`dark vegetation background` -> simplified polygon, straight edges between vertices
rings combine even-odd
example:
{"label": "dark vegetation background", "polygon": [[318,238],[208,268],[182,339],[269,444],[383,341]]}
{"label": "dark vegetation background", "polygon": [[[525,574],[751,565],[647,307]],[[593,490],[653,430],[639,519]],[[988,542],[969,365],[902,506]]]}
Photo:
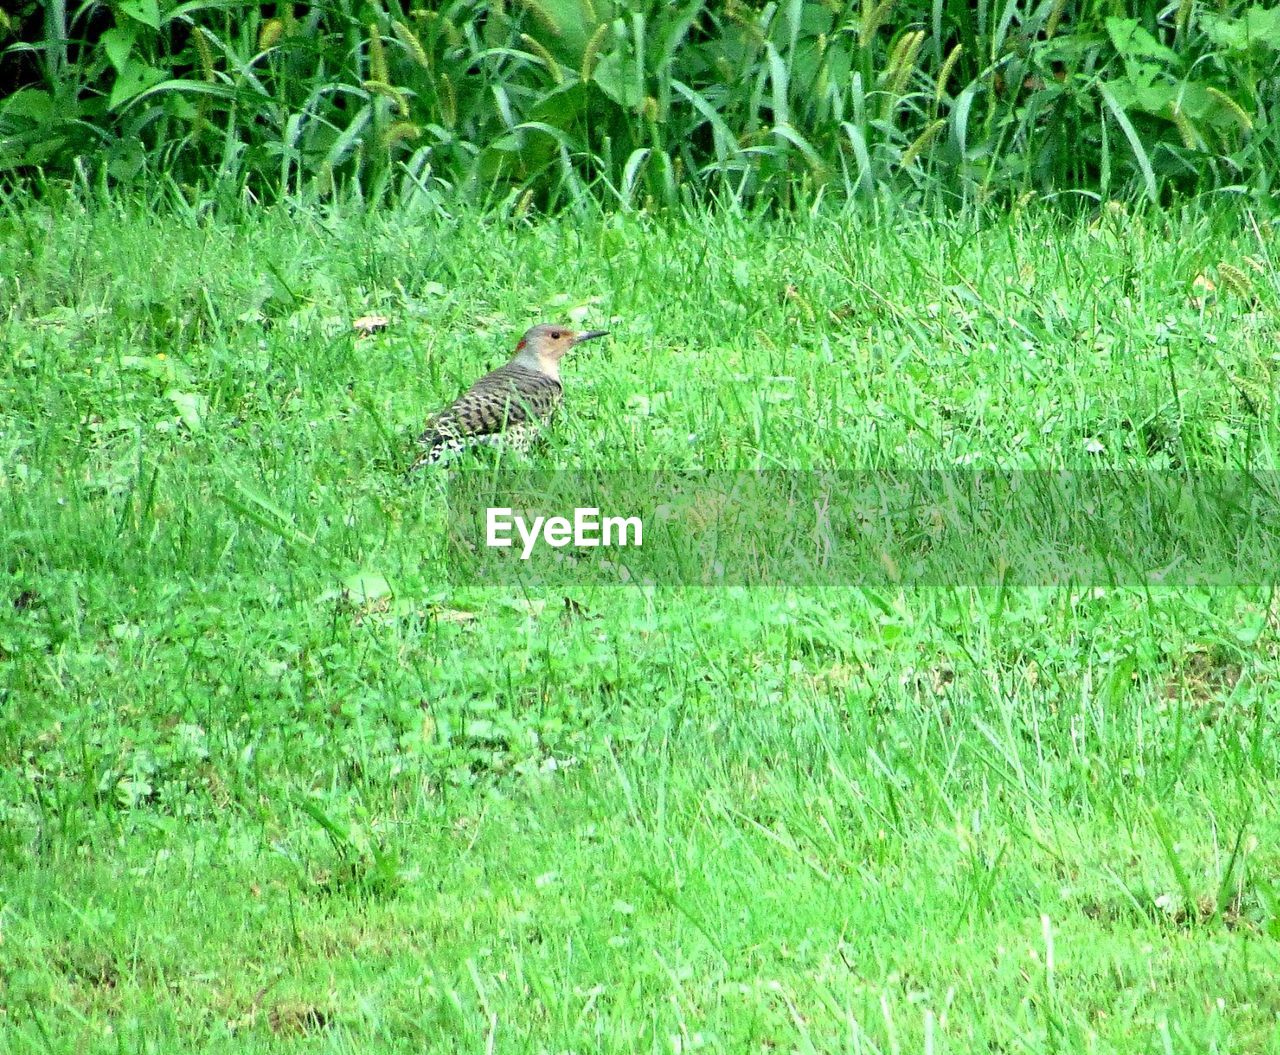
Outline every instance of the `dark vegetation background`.
{"label": "dark vegetation background", "polygon": [[884,195],[980,202],[1021,193],[1169,197],[1208,190],[1269,196],[1275,170],[1280,8],[1244,3],[981,2],[880,0],[724,0],[497,0],[493,2],[262,4],[223,0],[120,0],[80,3],[22,1],[0,17],[7,96],[0,100],[0,168],[10,176],[126,185],[148,176],[191,200],[211,192],[268,199],[357,188],[366,195],[550,209],[592,201],[650,208],[706,199],[791,205]]}

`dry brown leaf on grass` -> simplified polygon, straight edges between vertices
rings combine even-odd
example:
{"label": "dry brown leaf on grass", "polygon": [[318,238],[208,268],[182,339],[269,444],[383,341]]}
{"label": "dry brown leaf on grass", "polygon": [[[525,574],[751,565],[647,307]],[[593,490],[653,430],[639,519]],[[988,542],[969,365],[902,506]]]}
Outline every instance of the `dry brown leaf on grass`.
{"label": "dry brown leaf on grass", "polygon": [[354,319],[352,325],[360,337],[369,336],[389,326],[390,321],[386,316],[371,314]]}
{"label": "dry brown leaf on grass", "polygon": [[256,992],[249,1006],[242,1015],[228,1020],[226,1026],[232,1034],[252,1028],[256,1025],[263,1002],[268,993],[281,979],[282,974],[277,974]]}
{"label": "dry brown leaf on grass", "polygon": [[477,615],[472,612],[437,607],[432,609],[431,613],[437,622],[460,624],[468,623],[477,619]]}
{"label": "dry brown leaf on grass", "polygon": [[282,1001],[271,1008],[268,1017],[269,1025],[273,1032],[282,1035],[299,1035],[326,1030],[331,1023],[331,1015],[320,1007],[301,1001]]}
{"label": "dry brown leaf on grass", "polygon": [[1216,284],[1204,274],[1198,274],[1191,284],[1192,293],[1189,297],[1189,304],[1194,310],[1201,311],[1213,304],[1216,299]]}

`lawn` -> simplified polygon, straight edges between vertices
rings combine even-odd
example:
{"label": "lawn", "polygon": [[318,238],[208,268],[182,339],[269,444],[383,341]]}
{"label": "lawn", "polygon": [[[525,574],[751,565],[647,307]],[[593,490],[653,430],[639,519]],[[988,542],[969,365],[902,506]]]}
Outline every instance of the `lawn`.
{"label": "lawn", "polygon": [[[317,1051],[1280,1052],[1279,612],[1269,563],[1223,560],[1217,576],[1076,573],[1012,583],[959,553],[948,574],[844,568],[824,581],[664,581],[471,576],[450,547],[449,481],[502,458],[404,477],[423,417],[505,356],[531,322],[558,319],[614,331],[565,361],[566,403],[532,467],[689,480],[695,470],[900,474],[924,468],[1025,474],[1119,468],[1140,478],[1229,479],[1251,492],[1272,485],[1280,443],[1276,225],[1238,210],[1141,215],[1115,205],[1076,219],[1038,207],[982,218],[841,214],[782,222],[736,218],[536,220],[255,210],[227,220],[72,200],[7,207],[0,229],[0,1051]],[[1230,549],[1190,515],[1144,528],[1169,548]],[[373,313],[389,325],[364,336],[351,323]]]}

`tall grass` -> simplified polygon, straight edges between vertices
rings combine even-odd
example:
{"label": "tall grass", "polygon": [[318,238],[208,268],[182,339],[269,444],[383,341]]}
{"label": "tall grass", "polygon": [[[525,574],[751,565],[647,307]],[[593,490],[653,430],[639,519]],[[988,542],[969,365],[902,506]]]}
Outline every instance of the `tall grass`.
{"label": "tall grass", "polygon": [[0,104],[0,165],[8,172],[125,181],[162,173],[179,185],[228,187],[266,197],[329,193],[338,182],[354,182],[367,193],[555,207],[588,197],[626,207],[669,206],[689,197],[796,204],[829,196],[940,194],[972,199],[1028,193],[1165,194],[1188,188],[1268,190],[1277,153],[1272,124],[1280,81],[1280,10],[1240,3],[1135,5],[1121,18],[1115,5],[1048,0],[1007,4],[877,0],[684,0],[461,0],[417,7],[397,0],[276,6],[276,16],[243,0],[120,0],[110,3],[26,5],[0,27],[10,37],[5,59],[23,85]]}

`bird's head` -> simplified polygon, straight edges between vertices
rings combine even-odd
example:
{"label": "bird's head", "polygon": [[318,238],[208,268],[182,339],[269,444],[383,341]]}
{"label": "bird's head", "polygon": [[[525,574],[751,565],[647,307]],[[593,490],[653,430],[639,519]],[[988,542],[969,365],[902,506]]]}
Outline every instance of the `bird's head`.
{"label": "bird's head", "polygon": [[558,365],[561,358],[575,346],[586,341],[605,336],[609,331],[602,330],[577,331],[567,326],[558,324],[541,324],[528,329],[516,346],[515,359],[554,376],[558,376]]}

